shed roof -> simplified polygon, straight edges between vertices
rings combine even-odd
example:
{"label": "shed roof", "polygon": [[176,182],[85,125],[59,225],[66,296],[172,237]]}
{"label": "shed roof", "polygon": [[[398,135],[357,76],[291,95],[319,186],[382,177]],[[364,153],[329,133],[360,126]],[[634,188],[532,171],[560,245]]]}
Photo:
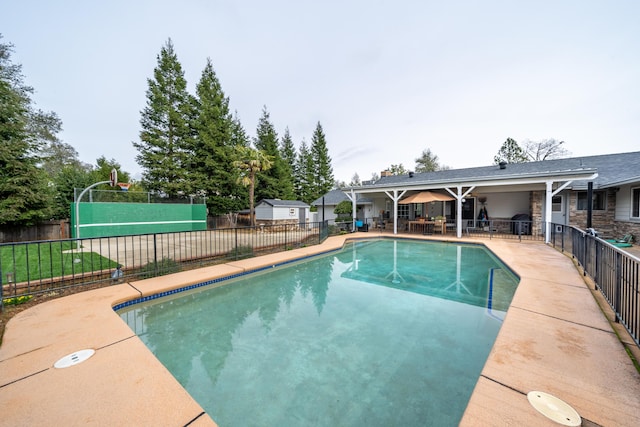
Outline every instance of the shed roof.
{"label": "shed roof", "polygon": [[[343,190],[339,189],[335,189],[330,191],[324,195],[320,197],[311,203],[312,206],[321,206],[324,198],[324,205],[336,205],[343,201],[349,201],[348,197]],[[372,204],[371,198],[361,197],[361,195],[357,195],[357,204]]]}
{"label": "shed roof", "polygon": [[302,207],[306,208],[310,206],[309,205],[301,201],[286,200],[276,199],[262,199],[257,205],[265,203],[273,207],[285,207],[289,208],[294,207]]}

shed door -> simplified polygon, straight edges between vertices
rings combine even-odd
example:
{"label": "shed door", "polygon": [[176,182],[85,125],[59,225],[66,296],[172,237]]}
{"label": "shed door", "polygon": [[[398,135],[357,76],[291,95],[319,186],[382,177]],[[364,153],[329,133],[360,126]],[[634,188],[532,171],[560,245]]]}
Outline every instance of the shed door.
{"label": "shed door", "polygon": [[300,208],[298,209],[299,217],[299,221],[302,225],[303,224],[306,222],[306,217],[305,212],[306,214],[306,209],[304,208]]}

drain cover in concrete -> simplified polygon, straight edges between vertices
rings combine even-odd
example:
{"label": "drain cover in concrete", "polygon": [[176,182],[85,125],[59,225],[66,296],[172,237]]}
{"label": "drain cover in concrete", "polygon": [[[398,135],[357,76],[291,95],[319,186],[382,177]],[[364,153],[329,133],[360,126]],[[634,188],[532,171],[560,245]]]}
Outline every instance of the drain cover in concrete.
{"label": "drain cover in concrete", "polygon": [[530,403],[536,410],[550,419],[560,424],[567,426],[579,426],[583,423],[579,415],[573,408],[563,401],[552,395],[538,391],[532,391],[528,393],[527,397]]}
{"label": "drain cover in concrete", "polygon": [[65,368],[73,366],[85,361],[95,354],[95,350],[91,349],[84,349],[65,356],[57,361],[54,365],[55,368]]}

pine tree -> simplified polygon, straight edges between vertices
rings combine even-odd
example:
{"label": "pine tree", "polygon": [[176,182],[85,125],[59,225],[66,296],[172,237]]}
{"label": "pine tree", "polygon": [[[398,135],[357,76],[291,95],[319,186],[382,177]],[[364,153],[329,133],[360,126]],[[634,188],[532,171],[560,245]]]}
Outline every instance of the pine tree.
{"label": "pine tree", "polygon": [[24,84],[20,66],[11,62],[12,45],[0,43],[0,214],[0,225],[17,226],[34,224],[50,216],[53,196],[49,188],[46,172],[38,167],[40,160],[36,153],[41,147],[41,139],[34,124],[37,120],[39,112],[33,112],[30,95],[33,89]]}
{"label": "pine tree", "polygon": [[430,149],[427,149],[422,152],[421,156],[415,159],[416,164],[415,171],[419,173],[439,171],[448,169],[448,167],[440,164],[438,156],[433,153]]}
{"label": "pine tree", "polygon": [[237,110],[231,120],[231,145],[234,147],[241,146],[250,147],[250,140],[246,132],[239,119]]}
{"label": "pine tree", "polygon": [[143,169],[142,180],[148,190],[172,197],[187,196],[195,190],[188,177],[193,157],[193,138],[192,121],[194,117],[194,100],[186,90],[187,84],[181,67],[170,38],[157,57],[157,66],[154,70],[154,79],[148,79],[147,102],[142,114],[141,122],[140,142],[132,144],[140,151],[136,159]]}
{"label": "pine tree", "polygon": [[271,158],[273,163],[271,168],[259,175],[256,196],[257,200],[277,198],[286,200],[292,199],[294,195],[291,175],[287,172],[287,168],[278,147],[278,137],[274,127],[270,121],[269,114],[265,105],[258,124],[256,134],[255,145],[256,149],[262,151]]}
{"label": "pine tree", "polygon": [[520,163],[527,162],[528,160],[525,150],[521,148],[519,144],[512,138],[508,138],[503,144],[494,159],[495,164],[499,164],[500,162],[513,163]]}
{"label": "pine tree", "polygon": [[316,180],[316,174],[314,161],[306,140],[303,139],[301,143],[296,162],[296,169],[297,173],[295,179],[296,185],[296,189],[298,193],[299,199],[306,203],[310,203],[317,199],[315,190]]}
{"label": "pine tree", "polygon": [[326,139],[321,124],[318,122],[312,138],[310,150],[314,165],[315,177],[315,181],[312,187],[313,194],[312,201],[329,191],[333,188],[334,183],[333,170],[331,164],[331,159],[328,153],[328,149],[326,143]]}
{"label": "pine tree", "polygon": [[196,189],[202,192],[207,198],[207,204],[211,213],[222,214],[244,208],[243,198],[237,196],[243,193],[237,183],[236,168],[232,165],[235,158],[234,126],[233,119],[229,111],[229,100],[225,95],[209,58],[200,80],[196,87],[196,99],[197,117],[195,126],[197,133],[197,140],[195,144],[195,155],[193,163],[193,172]]}
{"label": "pine tree", "polygon": [[293,193],[293,199],[300,200],[299,195],[296,190],[295,184],[295,178],[297,174],[296,167],[296,153],[294,144],[289,131],[288,127],[287,127],[281,141],[281,146],[280,151],[286,168],[286,172],[291,178]]}

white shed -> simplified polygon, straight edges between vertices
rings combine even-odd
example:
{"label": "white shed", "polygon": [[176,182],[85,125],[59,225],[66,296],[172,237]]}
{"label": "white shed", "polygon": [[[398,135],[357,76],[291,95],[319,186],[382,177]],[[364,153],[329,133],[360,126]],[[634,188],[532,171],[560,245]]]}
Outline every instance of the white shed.
{"label": "white shed", "polygon": [[304,202],[287,200],[273,199],[263,199],[255,206],[255,211],[256,221],[272,223],[307,223],[310,219],[310,206]]}

